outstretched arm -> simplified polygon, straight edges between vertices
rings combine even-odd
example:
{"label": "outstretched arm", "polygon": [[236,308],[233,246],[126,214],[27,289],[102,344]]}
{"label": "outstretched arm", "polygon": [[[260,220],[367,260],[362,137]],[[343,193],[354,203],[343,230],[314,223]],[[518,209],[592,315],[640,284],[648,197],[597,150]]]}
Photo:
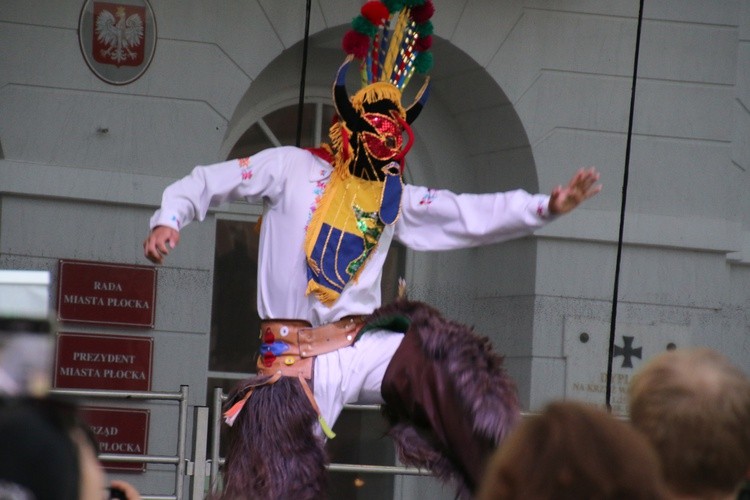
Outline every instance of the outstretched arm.
{"label": "outstretched arm", "polygon": [[455,194],[446,190],[434,190],[423,187],[405,185],[400,217],[395,227],[394,238],[413,250],[428,251],[449,250],[497,243],[529,235],[552,219],[548,216],[568,213],[582,202],[600,192],[599,173],[593,168],[579,170],[565,187],[559,186],[549,195],[528,193],[520,189],[506,192],[479,194]]}
{"label": "outstretched arm", "polygon": [[170,250],[176,247],[179,242],[180,236],[178,231],[168,226],[156,226],[150,233],[144,242],[144,254],[152,263],[161,264],[165,256],[168,255]]}
{"label": "outstretched arm", "polygon": [[218,206],[224,203],[242,199],[252,202],[277,199],[284,186],[286,165],[308,165],[308,168],[318,168],[310,152],[292,147],[281,147],[264,150],[248,158],[239,158],[211,165],[195,167],[189,175],[171,184],[164,190],[161,206],[150,219],[151,232],[143,244],[145,257],[153,263],[161,264],[170,251],[176,247],[180,239],[180,230],[193,221],[204,221],[209,208]]}
{"label": "outstretched arm", "polygon": [[581,203],[587,199],[592,197],[601,191],[603,185],[597,184],[600,176],[597,170],[593,167],[586,169],[579,169],[569,182],[567,186],[558,186],[552,191],[548,207],[551,214],[558,215],[566,214],[574,209]]}

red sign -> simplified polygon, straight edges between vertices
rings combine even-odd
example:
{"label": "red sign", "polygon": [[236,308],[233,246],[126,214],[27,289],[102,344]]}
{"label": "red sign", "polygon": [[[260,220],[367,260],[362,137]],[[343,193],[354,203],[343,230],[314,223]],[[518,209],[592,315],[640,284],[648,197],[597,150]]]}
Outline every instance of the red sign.
{"label": "red sign", "polygon": [[156,269],[151,266],[140,266],[64,260],[59,260],[57,313],[59,321],[153,327],[156,283]]}
{"label": "red sign", "polygon": [[[148,410],[139,410],[92,407],[82,407],[81,411],[84,419],[89,425],[99,444],[99,453],[107,454],[146,455],[150,414]],[[103,461],[103,466],[109,470],[128,470],[145,471],[145,463],[129,462]]]}
{"label": "red sign", "polygon": [[134,391],[149,391],[151,384],[153,339],[129,336],[61,333],[57,334],[57,346],[55,363],[54,386],[60,388],[97,389]]}
{"label": "red sign", "polygon": [[118,67],[123,66],[140,66],[144,61],[145,32],[148,28],[146,24],[146,7],[141,6],[93,1],[93,13],[92,54],[95,61],[105,64],[112,64]]}

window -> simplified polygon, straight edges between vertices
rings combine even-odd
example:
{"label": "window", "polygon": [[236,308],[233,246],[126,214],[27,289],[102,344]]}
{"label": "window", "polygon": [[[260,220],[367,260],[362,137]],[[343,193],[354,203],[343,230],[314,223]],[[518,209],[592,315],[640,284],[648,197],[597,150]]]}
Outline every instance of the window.
{"label": "window", "polygon": [[[298,106],[288,106],[269,113],[249,128],[240,138],[230,153],[229,158],[240,158],[248,156],[267,148],[282,145],[296,145]],[[308,103],[303,106],[303,118],[301,130],[300,147],[317,147],[327,136],[329,127],[335,115],[333,106],[321,103]]]}

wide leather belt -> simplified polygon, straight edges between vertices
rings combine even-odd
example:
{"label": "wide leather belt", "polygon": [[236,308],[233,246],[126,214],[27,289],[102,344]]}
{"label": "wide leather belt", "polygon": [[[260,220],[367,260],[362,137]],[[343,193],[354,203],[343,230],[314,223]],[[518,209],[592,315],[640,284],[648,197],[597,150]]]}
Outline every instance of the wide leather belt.
{"label": "wide leather belt", "polygon": [[311,379],[313,360],[315,356],[331,352],[351,345],[355,342],[358,333],[364,324],[364,316],[349,316],[337,321],[316,327],[312,327],[308,322],[299,320],[261,320],[261,346],[257,366],[258,374],[271,375],[280,372],[285,376],[297,376],[302,375],[306,379]]}

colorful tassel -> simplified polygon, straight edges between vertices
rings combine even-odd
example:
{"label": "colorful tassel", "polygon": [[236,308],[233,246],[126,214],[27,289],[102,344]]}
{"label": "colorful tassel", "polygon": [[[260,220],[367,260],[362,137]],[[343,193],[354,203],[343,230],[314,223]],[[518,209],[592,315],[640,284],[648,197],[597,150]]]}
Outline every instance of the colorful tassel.
{"label": "colorful tassel", "polygon": [[245,395],[242,399],[237,402],[229,409],[223,414],[224,420],[227,425],[232,426],[247,401],[251,395],[253,391],[251,388]]}
{"label": "colorful tassel", "polygon": [[318,421],[324,434],[325,434],[328,439],[333,439],[337,436],[336,435],[327,423],[322,415],[318,415]]}
{"label": "colorful tassel", "polygon": [[318,415],[318,421],[324,434],[330,439],[336,438],[336,435],[327,423],[322,414],[312,392],[303,375],[300,373],[298,377],[299,381],[302,386],[304,392],[313,408]]}

